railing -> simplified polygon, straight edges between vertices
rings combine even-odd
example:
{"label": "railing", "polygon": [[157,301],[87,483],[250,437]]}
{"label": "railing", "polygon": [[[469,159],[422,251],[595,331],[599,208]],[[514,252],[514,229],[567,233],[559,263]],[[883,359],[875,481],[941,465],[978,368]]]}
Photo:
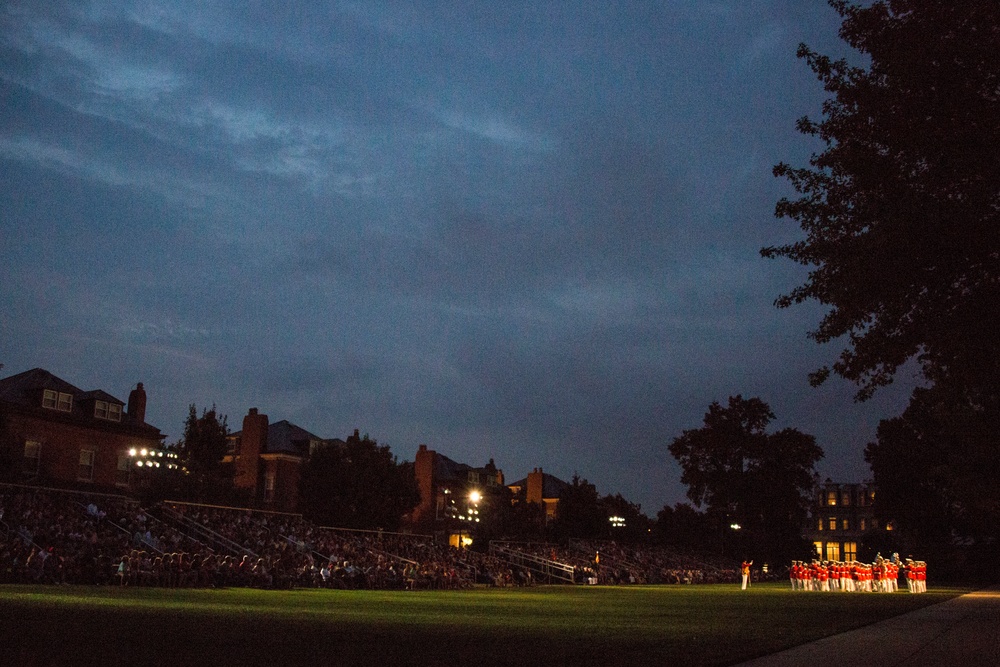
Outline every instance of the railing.
{"label": "railing", "polygon": [[571,584],[575,583],[574,572],[575,570],[573,566],[516,550],[498,543],[490,543],[490,554],[504,559],[510,563],[527,569],[539,576],[547,583],[566,583]]}
{"label": "railing", "polygon": [[164,505],[160,505],[159,510],[163,518],[171,523],[178,529],[189,537],[205,544],[210,548],[220,550],[234,556],[248,555],[254,558],[259,558],[258,554],[245,546],[231,540],[202,524]]}
{"label": "railing", "polygon": [[[629,558],[617,544],[611,541],[604,543],[597,541],[585,541],[577,539],[570,539],[568,545],[571,550],[592,561],[598,553],[600,555],[600,566],[618,569],[624,569],[633,574],[646,575],[649,568]],[[607,550],[601,548],[608,545]]]}

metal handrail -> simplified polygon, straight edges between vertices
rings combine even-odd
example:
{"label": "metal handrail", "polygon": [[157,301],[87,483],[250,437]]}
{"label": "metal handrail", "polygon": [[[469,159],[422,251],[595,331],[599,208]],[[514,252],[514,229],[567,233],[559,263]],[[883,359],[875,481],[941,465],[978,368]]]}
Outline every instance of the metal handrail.
{"label": "metal handrail", "polygon": [[254,558],[259,558],[258,554],[245,546],[227,538],[214,530],[162,504],[159,509],[165,517],[187,529],[195,532],[209,544],[214,543],[232,555],[248,555]]}
{"label": "metal handrail", "polygon": [[523,552],[495,543],[490,543],[490,554],[503,558],[515,565],[526,568],[543,576],[548,579],[551,584],[554,580],[572,584],[576,583],[574,575],[575,571],[574,566]]}

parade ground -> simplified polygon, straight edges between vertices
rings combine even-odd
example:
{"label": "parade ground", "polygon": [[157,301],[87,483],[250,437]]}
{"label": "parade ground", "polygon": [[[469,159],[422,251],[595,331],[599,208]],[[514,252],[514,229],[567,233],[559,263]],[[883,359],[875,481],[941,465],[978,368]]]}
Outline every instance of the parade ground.
{"label": "parade ground", "polygon": [[[853,664],[951,665],[950,655],[966,655],[965,665],[988,664],[973,656],[996,655],[992,629],[984,627],[998,618],[997,591],[968,594],[964,589],[932,589],[926,594],[797,592],[782,584],[754,585],[747,592],[734,585],[604,587],[541,586],[517,589],[481,589],[460,591],[222,590],[63,586],[0,586],[0,640],[8,665],[271,665],[275,664],[416,665],[472,664],[477,665],[730,665],[765,656],[757,665],[826,664],[852,664],[848,656],[859,656]],[[798,645],[807,654],[780,653]],[[849,649],[836,642],[846,636]],[[982,637],[978,647],[969,637]]]}

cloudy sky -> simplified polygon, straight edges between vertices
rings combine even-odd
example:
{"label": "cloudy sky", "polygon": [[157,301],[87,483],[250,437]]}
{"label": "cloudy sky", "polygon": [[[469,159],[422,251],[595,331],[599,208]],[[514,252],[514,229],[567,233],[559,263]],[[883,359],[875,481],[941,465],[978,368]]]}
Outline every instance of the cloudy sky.
{"label": "cloudy sky", "polygon": [[621,493],[651,514],[685,498],[679,468],[666,450],[673,437],[698,426],[710,402],[740,393],[770,402],[778,427],[793,426],[815,435],[827,453],[819,472],[846,482],[866,478],[863,450],[879,419],[901,412],[906,390],[898,386],[859,406],[844,380],[813,390],[805,377],[839,350],[805,338],[823,311],[813,304],[779,312],[772,301],[804,279],[801,267],[759,258],[759,247],[797,238],[795,224],[773,218],[774,202],[789,189],[770,174],[779,160],[802,165],[820,145],[794,132],[798,116],[818,115],[824,91],[795,51],[799,41],[840,56],[836,13],[821,0],[673,0],[669,2],[424,2],[100,1],[16,0],[0,9],[0,356],[4,376],[40,366],[84,389],[101,388],[123,399],[138,380],[149,390],[148,420],[176,440],[190,404],[219,407],[235,431],[251,405],[323,437],[342,437],[358,427],[411,461],[420,442],[462,462],[481,465],[493,457],[511,482],[538,466],[567,480],[577,471],[605,493]]}

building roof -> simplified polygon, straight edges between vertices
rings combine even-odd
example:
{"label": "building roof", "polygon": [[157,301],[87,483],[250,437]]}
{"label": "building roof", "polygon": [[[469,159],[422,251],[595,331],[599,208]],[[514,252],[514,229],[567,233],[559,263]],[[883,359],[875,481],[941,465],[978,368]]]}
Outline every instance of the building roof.
{"label": "building roof", "polygon": [[[570,484],[552,475],[542,472],[542,478],[543,482],[542,487],[542,498],[559,498],[563,490],[570,486]],[[527,488],[527,477],[508,485],[510,487],[518,487],[523,489]]]}
{"label": "building roof", "polygon": [[438,452],[435,452],[434,467],[434,477],[439,483],[458,482],[465,482],[469,480],[469,472],[472,471],[480,474],[495,475],[499,472],[492,459],[484,467],[476,467],[466,464],[457,462]]}
{"label": "building roof", "polygon": [[33,404],[32,392],[42,389],[48,389],[71,394],[75,397],[85,392],[62,379],[41,368],[36,368],[0,380],[0,401],[16,404]]}
{"label": "building roof", "polygon": [[[274,423],[269,423],[267,433],[267,439],[263,453],[285,453],[300,456],[307,456],[310,452],[310,442],[316,442],[327,444],[346,444],[340,439],[324,439],[286,420],[282,420]],[[229,435],[232,438],[239,438],[243,431],[238,431]]]}
{"label": "building roof", "polygon": [[[123,410],[118,422],[95,417],[91,401],[100,400],[125,406],[125,402],[100,389],[84,391],[44,369],[35,368],[0,380],[0,403],[11,409],[40,418],[52,421],[70,423],[102,430],[129,431],[142,437],[160,439],[165,437],[156,427],[140,421]],[[72,395],[72,409],[68,412],[46,408],[41,403],[44,389]]]}

